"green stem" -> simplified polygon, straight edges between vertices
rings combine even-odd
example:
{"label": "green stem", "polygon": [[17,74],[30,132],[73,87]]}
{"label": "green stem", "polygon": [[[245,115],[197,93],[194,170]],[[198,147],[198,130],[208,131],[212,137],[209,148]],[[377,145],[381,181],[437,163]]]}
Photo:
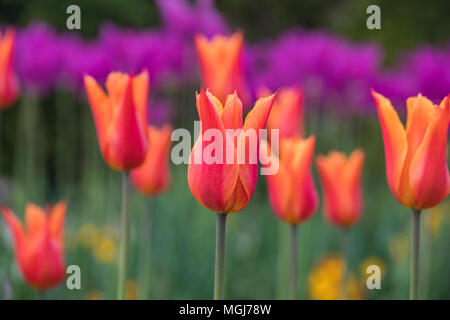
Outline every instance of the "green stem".
{"label": "green stem", "polygon": [[411,236],[411,246],[410,269],[410,300],[416,300],[418,297],[418,292],[419,270],[419,255],[420,233],[420,215],[421,211],[413,209],[412,215]]}
{"label": "green stem", "polygon": [[291,226],[291,252],[290,275],[290,300],[295,300],[297,295],[298,272],[298,260],[297,237],[297,225],[293,224]]}
{"label": "green stem", "polygon": [[226,223],[227,213],[217,213],[216,228],[216,246],[215,269],[215,279],[214,296],[214,300],[224,300],[224,289],[225,267],[226,238]]}
{"label": "green stem", "polygon": [[117,298],[119,300],[123,300],[125,296],[125,288],[127,265],[128,244],[129,240],[129,190],[128,173],[124,171],[122,179],[122,195],[121,230],[121,239],[119,255],[118,275]]}
{"label": "green stem", "polygon": [[143,217],[141,233],[141,253],[142,257],[141,272],[141,278],[142,276],[141,284],[140,297],[143,301],[148,299],[149,283],[151,263],[151,249],[152,231],[153,217],[152,202],[153,198],[148,198],[148,210],[144,213]]}
{"label": "green stem", "polygon": [[349,298],[348,287],[349,274],[350,256],[350,251],[349,249],[350,245],[349,240],[350,234],[350,230],[346,228],[342,230],[342,245],[341,243],[342,249],[342,254],[344,258],[344,272],[342,284],[342,298],[343,300],[347,300]]}

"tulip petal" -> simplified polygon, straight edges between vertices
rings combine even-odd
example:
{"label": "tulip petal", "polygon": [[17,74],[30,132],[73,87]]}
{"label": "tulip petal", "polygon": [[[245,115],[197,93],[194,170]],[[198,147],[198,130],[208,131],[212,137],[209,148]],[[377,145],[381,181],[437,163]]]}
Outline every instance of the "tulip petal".
{"label": "tulip petal", "polygon": [[[105,151],[105,159],[112,168],[117,170],[126,171],[137,167],[144,161],[148,146],[148,142],[146,130],[142,125],[135,110],[133,95],[133,76],[124,79],[127,81],[120,105],[116,112],[113,124],[110,126],[114,129],[109,132],[107,148]],[[110,75],[109,87],[114,86],[123,79],[121,76],[114,77]],[[114,96],[113,100],[117,98],[117,92],[114,92]]]}
{"label": "tulip petal", "polygon": [[268,186],[269,200],[272,207],[276,215],[282,220],[287,221],[286,213],[288,209],[289,200],[291,197],[290,195],[293,189],[291,185],[291,179],[289,178],[289,174],[285,166],[270,148],[270,146],[264,139],[261,143],[260,148],[261,162],[266,164],[269,167],[278,167],[278,171],[274,174],[266,176]]}
{"label": "tulip petal", "polygon": [[339,190],[341,190],[339,173],[341,172],[342,168],[342,164],[340,158],[330,153],[327,157],[321,155],[316,158],[316,164],[320,177],[322,184],[323,191],[324,197],[326,217],[328,221],[335,223],[340,220],[339,213],[339,208],[341,208]]}
{"label": "tulip petal", "polygon": [[348,184],[346,190],[349,190],[349,197],[348,195],[349,202],[345,205],[349,208],[345,211],[349,215],[343,219],[349,222],[349,223],[356,222],[363,207],[361,189],[361,179],[365,155],[363,151],[358,149],[353,151],[349,158],[343,173],[342,183]]}
{"label": "tulip petal", "polygon": [[145,70],[133,78],[133,95],[136,108],[140,118],[141,124],[144,128],[147,127],[148,121],[149,121],[148,116],[148,95],[150,84],[150,79],[148,71]]}
{"label": "tulip petal", "polygon": [[108,76],[106,80],[105,85],[111,104],[112,109],[112,113],[116,112],[116,110],[122,105],[124,95],[129,81],[129,75],[121,72],[111,72]]}
{"label": "tulip petal", "polygon": [[105,149],[107,140],[107,133],[109,129],[109,125],[111,120],[111,107],[108,98],[102,88],[99,86],[94,78],[88,75],[84,75],[84,82],[90,106],[92,111],[97,132],[99,141],[100,148],[104,153]]}
{"label": "tulip petal", "polygon": [[242,110],[243,110],[242,103],[238,96],[235,91],[232,95],[228,95],[223,112],[222,111],[221,118],[224,125],[225,129],[241,129],[243,125],[243,121]]}
{"label": "tulip petal", "polygon": [[0,73],[7,75],[11,73],[12,67],[13,54],[14,48],[15,32],[11,29],[7,29],[2,37],[0,32]]}
{"label": "tulip petal", "polygon": [[20,221],[10,209],[5,206],[1,206],[1,210],[4,218],[11,232],[14,240],[14,244],[16,248],[16,251],[20,251],[19,250],[24,243],[26,237],[22,223]]}
{"label": "tulip petal", "polygon": [[50,235],[59,243],[62,248],[64,247],[64,229],[65,217],[67,205],[63,200],[54,206],[51,211],[50,222],[49,220]]}
{"label": "tulip petal", "polygon": [[413,204],[415,209],[422,209],[434,206],[441,202],[447,195],[450,182],[446,158],[446,150],[447,138],[450,116],[450,106],[449,97],[446,97],[446,103],[442,104],[443,108],[439,107],[435,107],[430,117],[428,126],[422,142],[412,160],[409,170],[410,183],[413,195]]}
{"label": "tulip petal", "polygon": [[[238,139],[237,156],[240,162],[239,167],[239,175],[249,198],[252,197],[256,184],[258,173],[259,152],[260,130],[265,128],[267,120],[277,93],[270,95],[270,96],[258,99],[253,109],[248,114],[244,123],[243,130]],[[251,138],[253,134],[256,141],[256,146],[251,143]],[[253,163],[252,159],[257,159]]]}
{"label": "tulip petal", "polygon": [[[195,198],[203,205],[216,212],[225,212],[227,202],[233,194],[238,177],[239,168],[236,163],[226,164],[226,141],[225,130],[219,112],[222,108],[220,102],[211,94],[202,89],[199,95],[197,95],[197,108],[202,127],[202,138],[207,130],[214,129],[219,130],[218,133],[222,135],[222,145],[217,145],[217,147],[221,147],[223,152],[220,163],[208,163],[205,158],[204,150],[209,144],[218,142],[198,138],[191,153],[190,162],[188,168],[188,183]],[[202,152],[202,163],[195,163],[194,156],[197,152]]]}
{"label": "tulip petal", "polygon": [[42,232],[43,228],[44,229],[47,222],[47,216],[45,212],[39,207],[33,204],[27,204],[27,205],[25,209],[25,224],[28,232],[30,236],[33,236]]}
{"label": "tulip petal", "polygon": [[200,94],[197,94],[197,101],[196,105],[203,132],[209,129],[218,129],[224,133],[224,127],[220,115],[223,111],[223,107],[218,99],[208,91],[201,89]]}
{"label": "tulip petal", "polygon": [[241,177],[238,177],[232,194],[228,200],[225,208],[224,212],[229,213],[237,212],[240,211],[247,206],[251,198],[248,195],[240,178]]}
{"label": "tulip petal", "polygon": [[239,167],[237,164],[206,164],[203,158],[201,163],[195,163],[194,156],[198,148],[202,148],[202,142],[199,137],[194,146],[191,153],[189,166],[188,167],[188,184],[193,195],[199,203],[213,211],[224,214],[227,202],[231,197],[233,193],[238,179]]}
{"label": "tulip petal", "polygon": [[408,113],[407,117],[406,130],[408,145],[408,154],[414,155],[417,149],[421,143],[427,129],[429,121],[430,116],[433,111],[435,107],[433,103],[425,97],[420,94],[416,97],[412,97],[407,99],[407,109]]}
{"label": "tulip petal", "polygon": [[261,129],[265,128],[268,116],[269,116],[272,106],[277,95],[277,92],[272,94],[272,95],[258,99],[255,104],[254,108],[249,112],[245,119],[243,130],[245,131],[251,128],[257,131]]}
{"label": "tulip petal", "polygon": [[166,125],[160,129],[152,126],[148,126],[148,134],[150,147],[147,153],[144,163],[140,166],[132,171],[130,175],[131,180],[138,191],[147,196],[157,195],[165,191],[169,187],[171,178],[168,158],[170,150],[172,128],[170,125]]}
{"label": "tulip petal", "polygon": [[385,152],[386,172],[389,187],[396,198],[403,203],[404,199],[404,191],[400,190],[401,179],[408,147],[407,144],[406,132],[396,112],[388,99],[372,90],[372,94],[376,104],[382,132],[384,143]]}

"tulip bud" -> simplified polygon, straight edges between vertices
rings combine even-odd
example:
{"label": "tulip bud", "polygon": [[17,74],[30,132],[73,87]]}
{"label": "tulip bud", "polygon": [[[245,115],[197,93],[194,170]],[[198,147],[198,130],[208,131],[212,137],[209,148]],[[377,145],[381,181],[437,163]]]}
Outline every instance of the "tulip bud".
{"label": "tulip bud", "polygon": [[2,38],[1,32],[0,34],[0,110],[9,108],[15,103],[18,97],[19,91],[19,83],[16,75],[13,69],[14,61],[13,62],[14,55],[15,33],[14,29],[7,29]]}
{"label": "tulip bud", "polygon": [[[293,86],[295,87],[288,87],[280,89],[271,111],[271,112],[267,121],[268,137],[268,141],[270,141],[270,134],[272,129],[279,129],[279,139],[289,138],[298,136],[303,137],[303,94],[301,88]],[[259,93],[260,96],[267,96],[270,92],[266,89],[261,89]]]}
{"label": "tulip bud", "polygon": [[[243,125],[242,122],[242,103],[236,93],[228,96],[224,108],[218,99],[208,91],[201,90],[197,97],[197,108],[202,128],[201,135],[192,149],[188,169],[188,183],[191,191],[196,199],[204,206],[217,213],[228,213],[240,211],[249,203],[255,189],[258,173],[259,151],[259,131],[264,128],[276,94],[258,100],[247,116]],[[217,140],[210,142],[206,135],[213,132],[218,134]],[[208,158],[208,153],[211,149],[210,143],[216,146],[212,160]],[[226,131],[230,129],[236,134],[232,139]],[[195,157],[198,153],[201,157],[200,161]]]}
{"label": "tulip bud", "polygon": [[316,210],[318,205],[318,197],[311,171],[311,164],[313,159],[315,142],[315,136],[311,136],[304,140],[298,137],[288,138],[281,140],[279,157],[272,152],[267,150],[271,146],[264,141],[261,144],[261,156],[269,155],[268,161],[262,161],[269,164],[269,161],[279,161],[278,166],[279,170],[275,175],[266,175],[268,187],[270,203],[276,215],[282,220],[291,224],[298,224],[306,220],[312,216]]}
{"label": "tulip bud", "polygon": [[323,190],[325,207],[324,210],[325,218],[333,224],[343,227],[350,227],[356,223],[360,217],[363,205],[361,185],[361,177],[364,160],[364,151],[357,149],[347,158],[345,154],[336,151],[330,152],[327,157],[322,155],[317,157],[316,162]]}
{"label": "tulip bud", "polygon": [[100,148],[105,161],[112,169],[122,171],[128,171],[141,165],[145,158],[148,146],[147,128],[148,114],[147,108],[149,84],[149,76],[146,70],[135,77],[117,72],[110,73],[106,81],[107,95],[103,90],[91,76],[85,75],[84,81],[89,101],[95,122]]}
{"label": "tulip bud", "polygon": [[148,126],[148,137],[150,146],[143,164],[137,168],[132,170],[130,174],[131,181],[137,190],[146,196],[157,195],[164,192],[170,186],[171,178],[169,163],[169,156],[172,130],[171,126],[165,125],[162,129],[158,129],[152,126]]}
{"label": "tulip bud", "polygon": [[33,204],[28,204],[25,210],[25,225],[24,227],[11,210],[4,206],[2,208],[3,215],[12,234],[16,260],[21,271],[26,281],[32,286],[40,290],[44,290],[52,287],[63,281],[65,274],[64,249],[64,226],[66,207],[64,201],[59,203],[45,211]]}
{"label": "tulip bud", "polygon": [[228,94],[232,94],[235,90],[244,102],[248,102],[248,91],[245,84],[242,61],[243,57],[243,36],[241,32],[237,32],[229,37],[218,35],[209,40],[204,36],[200,35],[195,36],[195,46],[200,64],[202,79],[202,83],[203,87],[207,88],[224,104]]}
{"label": "tulip bud", "polygon": [[429,208],[438,205],[450,192],[450,177],[446,159],[446,148],[450,115],[450,95],[444,98],[439,106],[435,105],[425,97],[420,94],[416,97],[412,97],[407,100],[407,114],[406,129],[402,124],[397,113],[391,104],[390,100],[372,90],[372,94],[376,103],[384,143],[387,181],[391,191],[397,200],[405,206],[418,210]]}

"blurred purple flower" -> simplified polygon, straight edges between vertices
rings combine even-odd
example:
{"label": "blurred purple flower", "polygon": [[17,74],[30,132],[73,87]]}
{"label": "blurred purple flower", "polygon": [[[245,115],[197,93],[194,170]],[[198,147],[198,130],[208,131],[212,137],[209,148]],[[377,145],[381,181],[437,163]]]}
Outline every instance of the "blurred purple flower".
{"label": "blurred purple flower", "polygon": [[77,91],[81,90],[83,85],[83,75],[88,74],[92,76],[98,81],[102,82],[105,80],[108,73],[113,70],[114,62],[108,51],[97,42],[87,42],[75,35],[68,36],[66,35],[62,41],[63,45],[62,53],[63,67],[61,71],[61,77],[64,82],[69,88],[73,88]]}
{"label": "blurred purple flower", "polygon": [[[246,58],[247,62],[251,60],[249,68],[251,73],[250,77],[254,85],[259,86],[263,85],[273,89],[280,87],[299,84],[309,87],[306,93],[311,90],[327,99],[327,95],[335,99],[342,100],[343,107],[349,107],[356,106],[363,102],[368,95],[370,84],[375,78],[380,65],[381,50],[373,44],[352,44],[346,41],[323,32],[306,32],[295,30],[286,32],[279,37],[276,41],[265,43],[256,48],[250,49],[250,54],[254,57]],[[261,55],[262,49],[266,54]],[[253,85],[254,90],[259,89]]]}
{"label": "blurred purple flower", "polygon": [[99,40],[102,50],[112,56],[114,61],[114,68],[127,72],[131,71],[138,72],[145,68],[149,71],[152,83],[156,83],[169,74],[174,73],[181,73],[183,66],[183,44],[174,36],[163,30],[149,30],[145,31],[123,30],[119,29],[113,25],[107,23],[101,30]]}
{"label": "blurred purple flower", "polygon": [[419,92],[431,99],[436,103],[440,103],[444,97],[450,93],[450,46],[440,50],[429,47],[423,47],[407,55],[400,67],[401,73],[406,77],[413,79],[414,85],[413,92],[408,92],[408,95],[415,95]]}
{"label": "blurred purple flower", "polygon": [[35,91],[39,93],[45,93],[56,85],[61,65],[61,45],[55,32],[49,27],[42,23],[32,23],[26,28],[17,33],[17,37],[16,54],[15,63],[20,78],[24,86],[29,90]]}
{"label": "blurred purple flower", "polygon": [[196,33],[201,33],[207,36],[211,36],[215,34],[227,32],[227,24],[219,12],[215,8],[211,0],[196,0],[194,4],[190,4],[187,0],[155,0],[158,6],[162,17],[165,29],[169,32],[191,38]]}

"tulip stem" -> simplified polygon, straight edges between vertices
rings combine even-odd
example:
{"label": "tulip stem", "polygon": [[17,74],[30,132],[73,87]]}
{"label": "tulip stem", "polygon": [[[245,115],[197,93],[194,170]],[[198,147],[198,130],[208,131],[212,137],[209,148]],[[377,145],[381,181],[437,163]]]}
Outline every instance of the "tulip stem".
{"label": "tulip stem", "polygon": [[291,226],[291,252],[290,275],[290,297],[289,295],[290,300],[295,300],[296,298],[297,293],[298,273],[298,260],[297,237],[297,225],[293,224]]}
{"label": "tulip stem", "polygon": [[125,286],[127,266],[128,243],[129,239],[129,189],[128,173],[124,171],[122,178],[122,195],[121,230],[121,239],[119,255],[118,273],[117,300],[123,300],[125,295]]}
{"label": "tulip stem", "polygon": [[350,230],[346,228],[345,227],[342,231],[342,253],[344,260],[344,274],[343,274],[341,288],[342,292],[342,299],[345,300],[349,299],[348,285],[349,275],[350,256],[350,252],[349,248],[350,244],[349,237],[350,239]]}
{"label": "tulip stem", "polygon": [[416,300],[418,297],[418,292],[419,270],[419,256],[420,234],[420,215],[421,211],[413,209],[412,215],[411,236],[411,246],[410,269],[410,300]]}
{"label": "tulip stem", "polygon": [[224,300],[224,289],[225,267],[226,239],[226,223],[227,213],[217,213],[216,228],[216,246],[215,269],[215,279],[214,296],[214,300]]}
{"label": "tulip stem", "polygon": [[140,299],[144,300],[148,300],[149,283],[151,263],[151,248],[153,217],[152,198],[148,198],[147,211],[148,212],[144,212],[141,233],[141,242],[142,260],[141,271],[142,283],[140,295]]}

